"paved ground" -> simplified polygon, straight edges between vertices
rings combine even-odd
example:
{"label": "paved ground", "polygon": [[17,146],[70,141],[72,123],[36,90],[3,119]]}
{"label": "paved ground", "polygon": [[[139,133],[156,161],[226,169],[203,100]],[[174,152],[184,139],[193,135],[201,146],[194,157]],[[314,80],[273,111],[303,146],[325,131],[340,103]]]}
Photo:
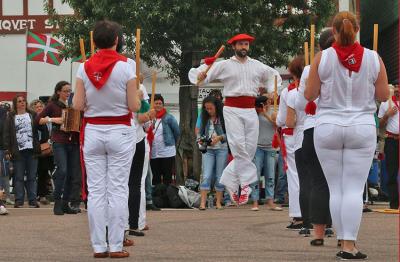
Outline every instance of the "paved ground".
{"label": "paved ground", "polygon": [[[131,257],[123,261],[284,261],[335,261],[336,247],[336,240],[332,238],[328,239],[325,247],[311,247],[308,242],[312,239],[298,236],[297,232],[285,230],[288,221],[287,210],[280,212],[266,210],[261,206],[260,212],[253,212],[247,207],[203,211],[193,210],[167,210],[159,212],[148,212],[148,223],[152,229],[143,237],[134,238],[135,246],[126,249],[131,253]],[[0,261],[93,261],[89,238],[86,213],[75,215],[53,216],[51,208],[29,209],[10,209],[10,215],[0,217]],[[375,213],[366,213],[363,218],[357,246],[371,257],[368,261],[398,261],[399,239],[399,216],[395,215]]]}

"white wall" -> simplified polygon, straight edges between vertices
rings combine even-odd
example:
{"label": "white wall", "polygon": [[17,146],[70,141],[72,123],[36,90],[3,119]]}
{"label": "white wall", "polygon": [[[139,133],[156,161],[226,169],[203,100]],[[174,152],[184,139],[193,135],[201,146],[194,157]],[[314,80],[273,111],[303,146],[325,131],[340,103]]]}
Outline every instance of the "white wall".
{"label": "white wall", "polygon": [[28,93],[28,100],[31,100],[41,96],[51,95],[55,85],[58,81],[63,80],[70,81],[70,67],[71,65],[69,61],[63,61],[60,66],[53,65],[45,63],[31,61],[27,63],[27,73],[28,81],[27,90],[26,89],[26,39],[25,33],[22,35],[8,35],[0,37],[0,91],[27,91]]}

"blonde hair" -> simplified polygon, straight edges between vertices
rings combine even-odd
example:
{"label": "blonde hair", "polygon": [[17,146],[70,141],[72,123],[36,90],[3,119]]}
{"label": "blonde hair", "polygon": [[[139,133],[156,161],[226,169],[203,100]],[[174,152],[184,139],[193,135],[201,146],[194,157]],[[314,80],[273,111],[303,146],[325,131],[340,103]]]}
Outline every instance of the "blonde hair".
{"label": "blonde hair", "polygon": [[358,23],[356,17],[353,13],[346,11],[341,12],[337,13],[333,20],[333,26],[336,30],[339,35],[339,36],[336,40],[337,44],[341,46],[347,46],[352,45],[355,41],[356,37],[356,33],[358,29]]}

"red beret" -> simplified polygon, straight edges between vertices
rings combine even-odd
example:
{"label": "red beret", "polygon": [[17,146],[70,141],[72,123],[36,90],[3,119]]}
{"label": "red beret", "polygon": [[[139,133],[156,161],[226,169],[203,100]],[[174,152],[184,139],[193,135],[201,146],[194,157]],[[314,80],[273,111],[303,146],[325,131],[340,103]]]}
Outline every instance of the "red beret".
{"label": "red beret", "polygon": [[227,43],[232,45],[233,44],[238,41],[249,41],[250,43],[255,40],[255,38],[249,35],[245,34],[239,34],[237,35],[236,35],[227,41]]}

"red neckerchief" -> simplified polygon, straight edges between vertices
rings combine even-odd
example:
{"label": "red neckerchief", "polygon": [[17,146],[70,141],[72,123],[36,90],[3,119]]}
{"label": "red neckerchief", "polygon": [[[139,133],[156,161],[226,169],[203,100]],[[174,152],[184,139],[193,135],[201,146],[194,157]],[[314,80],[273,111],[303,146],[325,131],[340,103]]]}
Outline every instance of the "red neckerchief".
{"label": "red neckerchief", "polygon": [[361,66],[364,50],[364,48],[357,42],[350,46],[340,46],[335,42],[332,46],[335,50],[338,57],[343,66],[347,68],[348,70],[356,72],[359,72]]}
{"label": "red neckerchief", "polygon": [[290,91],[298,87],[298,80],[291,82],[288,87],[288,91]]}
{"label": "red neckerchief", "polygon": [[92,84],[99,90],[102,88],[107,81],[115,65],[118,61],[122,61],[127,62],[127,58],[117,53],[116,51],[107,49],[101,49],[95,53],[86,63],[85,61],[84,68],[86,73]]}
{"label": "red neckerchief", "polygon": [[[151,150],[153,141],[154,141],[154,135],[155,135],[153,131],[155,127],[154,124],[152,124],[149,129],[147,135],[147,139],[149,143],[150,147],[150,151]],[[156,113],[156,118],[159,119],[163,118],[167,112],[165,108],[163,108],[163,109]]]}
{"label": "red neckerchief", "polygon": [[398,109],[400,109],[399,101],[398,101],[396,96],[392,96],[392,100],[395,105],[397,108]]}

